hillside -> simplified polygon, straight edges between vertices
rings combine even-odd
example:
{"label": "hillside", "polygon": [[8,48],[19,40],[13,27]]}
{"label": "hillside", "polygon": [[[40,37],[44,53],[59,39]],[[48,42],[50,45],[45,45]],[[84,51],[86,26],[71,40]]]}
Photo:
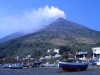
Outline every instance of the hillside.
{"label": "hillside", "polygon": [[58,19],[43,29],[34,33],[30,34],[27,35],[16,39],[11,40],[0,45],[0,56],[1,58],[4,57],[19,56],[25,56],[29,54],[30,54],[34,57],[47,55],[46,54],[46,50],[48,49],[59,48],[61,46],[69,46],[73,52],[79,50],[79,49],[84,50],[91,50],[91,47],[96,46],[100,43],[100,32],[98,31],[93,30],[86,27],[82,25],[66,20],[62,18],[60,18]]}
{"label": "hillside", "polygon": [[12,34],[11,34],[4,37],[0,39],[0,44],[10,40],[13,39],[18,38],[25,35],[25,34],[21,32],[17,32]]}
{"label": "hillside", "polygon": [[0,38],[0,44],[1,44],[10,40],[18,38],[24,36],[28,34],[33,33],[37,31],[37,29],[32,30],[31,28],[30,32],[28,29],[28,31],[26,30],[22,30],[14,33],[6,36],[2,38]]}

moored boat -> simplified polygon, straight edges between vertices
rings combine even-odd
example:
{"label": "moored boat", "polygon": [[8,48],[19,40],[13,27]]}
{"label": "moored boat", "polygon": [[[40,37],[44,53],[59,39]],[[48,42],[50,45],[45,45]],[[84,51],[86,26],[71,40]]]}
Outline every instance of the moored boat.
{"label": "moored boat", "polygon": [[88,63],[75,63],[71,62],[73,63],[69,62],[59,62],[59,67],[60,71],[66,72],[73,71],[83,71],[87,69],[88,67]]}
{"label": "moored boat", "polygon": [[14,69],[19,69],[23,68],[23,65],[19,64],[13,64],[9,66],[9,68]]}
{"label": "moored boat", "polygon": [[39,62],[34,62],[32,65],[32,67],[38,67],[43,63]]}
{"label": "moored boat", "polygon": [[9,68],[10,64],[2,64],[1,67],[4,68]]}

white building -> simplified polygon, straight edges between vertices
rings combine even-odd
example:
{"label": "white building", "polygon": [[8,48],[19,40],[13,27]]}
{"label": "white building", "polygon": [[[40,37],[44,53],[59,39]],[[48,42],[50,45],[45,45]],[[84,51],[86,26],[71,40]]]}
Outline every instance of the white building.
{"label": "white building", "polygon": [[45,59],[51,59],[52,57],[50,54],[49,56],[45,56]]}
{"label": "white building", "polygon": [[94,47],[96,48],[92,48],[93,54],[100,54],[100,47]]}
{"label": "white building", "polygon": [[57,52],[55,53],[59,54],[60,49],[56,49],[55,47],[54,52]]}
{"label": "white building", "polygon": [[54,50],[50,49],[47,50],[47,53],[53,52],[57,52],[55,53],[59,54],[60,49],[56,49],[56,47]]}
{"label": "white building", "polygon": [[96,48],[92,48],[93,54],[93,61],[96,57],[97,59],[96,64],[100,66],[100,47],[94,47]]}
{"label": "white building", "polygon": [[51,49],[48,49],[47,52],[48,53],[52,51]]}
{"label": "white building", "polygon": [[56,53],[55,58],[58,58],[62,56],[58,54],[57,54]]}

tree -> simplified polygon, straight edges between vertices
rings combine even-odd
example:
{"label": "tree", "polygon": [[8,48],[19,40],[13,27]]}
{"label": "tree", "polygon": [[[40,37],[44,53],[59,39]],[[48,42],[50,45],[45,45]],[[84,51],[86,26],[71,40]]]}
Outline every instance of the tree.
{"label": "tree", "polygon": [[60,46],[60,51],[59,52],[62,56],[62,54],[70,51],[71,50],[70,47],[66,46]]}
{"label": "tree", "polygon": [[50,52],[49,55],[54,56],[58,53],[55,52]]}
{"label": "tree", "polygon": [[69,54],[70,53],[66,52],[62,54],[62,58],[66,59],[67,60],[69,56]]}

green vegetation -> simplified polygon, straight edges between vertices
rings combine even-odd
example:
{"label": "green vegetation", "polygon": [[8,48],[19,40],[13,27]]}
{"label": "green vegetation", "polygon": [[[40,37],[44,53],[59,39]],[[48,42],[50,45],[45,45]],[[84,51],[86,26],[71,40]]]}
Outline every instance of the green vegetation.
{"label": "green vegetation", "polygon": [[24,57],[28,55],[32,55],[32,57],[38,58],[42,56],[49,55],[46,53],[48,49],[60,48],[61,49],[60,52],[62,54],[68,50],[69,50],[68,52],[74,53],[79,50],[86,51],[87,51],[91,52],[92,47],[95,47],[100,46],[100,32],[98,31],[92,30],[86,27],[70,21],[68,21],[64,19],[61,18],[57,20],[49,25],[45,28],[41,30],[31,34],[29,34],[25,36],[15,39],[9,41],[4,43],[0,44],[0,58],[9,57],[13,57],[17,56]]}

